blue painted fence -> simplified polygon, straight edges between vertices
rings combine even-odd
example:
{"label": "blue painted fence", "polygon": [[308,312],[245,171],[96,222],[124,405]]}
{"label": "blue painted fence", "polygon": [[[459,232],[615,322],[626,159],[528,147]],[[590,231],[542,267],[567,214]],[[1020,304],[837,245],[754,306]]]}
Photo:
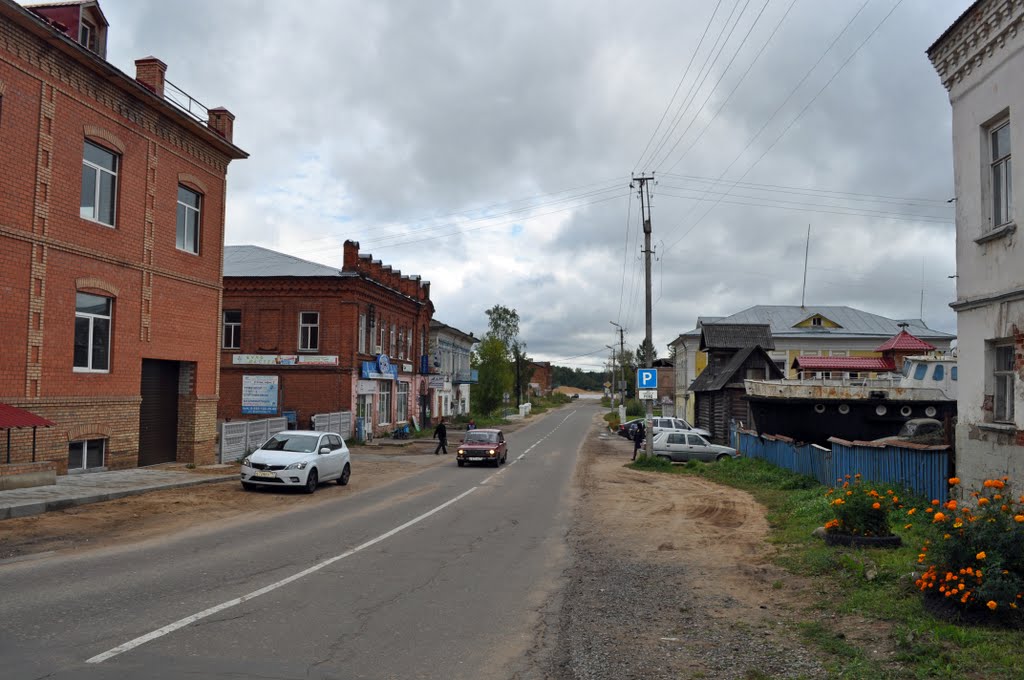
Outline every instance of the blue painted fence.
{"label": "blue painted fence", "polygon": [[860,473],[865,480],[909,487],[926,498],[944,500],[947,496],[951,451],[946,447],[925,449],[870,445],[855,442],[847,443],[831,442],[831,450],[815,445],[797,445],[787,440],[738,429],[733,427],[731,433],[732,445],[745,457],[760,459],[779,467],[812,477],[823,485],[834,486],[837,480]]}

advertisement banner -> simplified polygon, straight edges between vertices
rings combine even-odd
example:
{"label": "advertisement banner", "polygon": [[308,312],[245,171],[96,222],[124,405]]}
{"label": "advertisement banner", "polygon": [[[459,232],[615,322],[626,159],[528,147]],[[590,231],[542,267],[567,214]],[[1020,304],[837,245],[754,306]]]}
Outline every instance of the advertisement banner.
{"label": "advertisement banner", "polygon": [[307,366],[339,366],[339,358],[335,355],[282,355],[260,354],[234,354],[231,362],[236,365],[290,366],[302,365]]}
{"label": "advertisement banner", "polygon": [[358,380],[356,386],[357,395],[372,395],[377,393],[377,382],[373,380]]}
{"label": "advertisement banner", "polygon": [[428,375],[428,387],[431,389],[443,390],[445,387],[445,376],[441,375]]}
{"label": "advertisement banner", "polygon": [[276,415],[278,411],[278,376],[262,375],[244,375],[242,383],[242,413],[257,415]]}

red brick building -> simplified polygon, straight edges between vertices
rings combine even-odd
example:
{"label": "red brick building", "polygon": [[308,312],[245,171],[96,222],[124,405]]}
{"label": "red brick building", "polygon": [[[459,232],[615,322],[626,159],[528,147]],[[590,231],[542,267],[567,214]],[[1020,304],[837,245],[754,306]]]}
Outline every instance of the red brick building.
{"label": "red brick building", "polygon": [[[233,116],[226,109],[203,110],[201,119],[165,98],[174,87],[165,81],[166,65],[151,56],[137,61],[135,79],[105,61],[108,25],[97,2],[65,2],[29,7],[0,0],[0,144],[4,158],[0,181],[0,400],[53,420],[58,426],[39,432],[38,460],[55,460],[59,469],[122,468],[173,460],[211,462],[214,455],[224,207],[227,165],[247,155],[232,143]],[[14,455],[23,458],[31,450],[23,433],[15,436]]]}
{"label": "red brick building", "polygon": [[430,285],[419,277],[405,275],[359,251],[359,243],[345,241],[341,270],[255,246],[228,246],[225,251],[224,294],[219,419],[256,418],[295,412],[298,427],[310,427],[313,414],[352,410],[362,420],[366,431],[380,436],[416,416],[421,424],[426,421],[429,328],[434,309],[429,296]]}
{"label": "red brick building", "polygon": [[552,367],[550,362],[544,362],[534,361],[530,364],[533,370],[529,382],[530,392],[538,396],[547,396],[551,394],[552,388]]}

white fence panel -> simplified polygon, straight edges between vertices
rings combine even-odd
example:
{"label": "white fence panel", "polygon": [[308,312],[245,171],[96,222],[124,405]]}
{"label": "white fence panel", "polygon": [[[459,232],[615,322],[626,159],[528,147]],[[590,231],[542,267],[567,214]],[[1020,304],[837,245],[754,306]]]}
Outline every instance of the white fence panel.
{"label": "white fence panel", "polygon": [[315,430],[334,432],[340,434],[343,438],[347,439],[352,436],[352,412],[333,412],[331,413],[317,414],[312,417],[313,426]]}
{"label": "white fence panel", "polygon": [[269,438],[269,430],[266,419],[258,421],[250,421],[248,425],[247,446],[247,452],[255,450]]}
{"label": "white fence panel", "polygon": [[248,427],[246,422],[242,421],[236,421],[234,422],[224,422],[221,426],[221,438],[220,443],[221,447],[220,458],[220,463],[231,461],[240,460],[247,452],[246,448]]}

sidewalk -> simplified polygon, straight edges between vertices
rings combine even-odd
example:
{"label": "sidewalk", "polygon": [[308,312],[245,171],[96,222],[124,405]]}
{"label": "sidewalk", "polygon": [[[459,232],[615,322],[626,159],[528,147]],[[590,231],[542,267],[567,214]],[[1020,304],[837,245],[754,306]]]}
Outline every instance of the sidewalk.
{"label": "sidewalk", "polygon": [[185,487],[237,479],[237,467],[225,466],[230,475],[202,474],[180,471],[143,468],[60,476],[56,477],[56,484],[43,486],[0,491],[0,520],[39,514],[74,506],[110,500],[157,490]]}

